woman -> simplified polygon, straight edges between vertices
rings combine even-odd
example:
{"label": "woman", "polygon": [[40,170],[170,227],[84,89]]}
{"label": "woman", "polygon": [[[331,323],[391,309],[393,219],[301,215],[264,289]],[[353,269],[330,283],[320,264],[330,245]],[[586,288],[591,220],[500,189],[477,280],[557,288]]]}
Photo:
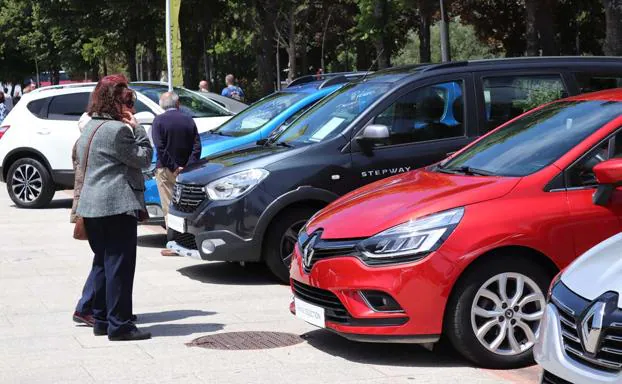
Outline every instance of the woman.
{"label": "woman", "polygon": [[5,96],[4,92],[0,90],[0,122],[1,124],[6,117],[8,113],[8,109],[6,105],[5,104]]}
{"label": "woman", "polygon": [[93,301],[94,335],[108,335],[109,340],[139,340],[151,338],[150,333],[139,330],[132,321],[132,295],[136,258],[137,236],[137,220],[145,210],[144,195],[144,183],[141,169],[150,166],[153,150],[145,130],[124,107],[131,100],[135,100],[135,94],[128,87],[127,79],[121,75],[111,75],[100,80],[93,92],[88,113],[92,120],[87,123],[77,143],[77,153],[80,165],[86,164],[82,188],[76,211],[77,215],[83,218],[90,245],[95,255],[92,270],[95,292]]}

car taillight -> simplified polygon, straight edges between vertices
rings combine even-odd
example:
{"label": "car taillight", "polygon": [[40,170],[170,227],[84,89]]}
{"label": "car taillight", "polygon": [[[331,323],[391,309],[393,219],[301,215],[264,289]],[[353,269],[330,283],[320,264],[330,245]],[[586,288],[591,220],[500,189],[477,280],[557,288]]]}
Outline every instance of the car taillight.
{"label": "car taillight", "polygon": [[10,125],[3,125],[5,126],[0,126],[0,140],[6,132],[7,132],[10,127]]}

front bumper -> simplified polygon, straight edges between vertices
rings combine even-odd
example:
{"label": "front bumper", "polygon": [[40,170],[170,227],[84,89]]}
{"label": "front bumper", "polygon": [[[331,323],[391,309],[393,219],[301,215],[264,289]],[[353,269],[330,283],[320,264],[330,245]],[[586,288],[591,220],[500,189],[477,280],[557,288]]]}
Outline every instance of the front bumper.
{"label": "front bumper", "polygon": [[534,356],[537,362],[547,371],[558,377],[575,384],[586,384],[607,383],[611,384],[622,383],[622,373],[615,374],[592,368],[575,360],[569,358],[563,348],[562,330],[560,324],[560,314],[553,304],[548,304],[543,319],[538,341],[534,348]]}
{"label": "front bumper", "polygon": [[[169,214],[185,219],[186,227],[184,233],[176,232],[172,243],[169,243],[171,249],[180,250],[182,254],[204,260],[214,261],[253,262],[261,260],[261,240],[256,231],[261,215],[274,199],[260,188],[255,188],[248,194],[236,200],[213,201],[206,199],[190,212],[184,212],[173,204],[169,207]],[[210,253],[203,246],[205,241],[210,241],[213,249]]]}
{"label": "front bumper", "polygon": [[[348,338],[363,341],[430,343],[438,341],[441,333],[445,306],[451,287],[442,277],[451,275],[448,270],[446,274],[442,269],[451,267],[441,254],[437,252],[420,261],[402,264],[369,267],[355,257],[335,257],[318,261],[313,266],[309,274],[304,270],[297,246],[293,257],[290,273],[294,295],[304,301],[304,297],[296,293],[296,283],[322,290],[329,291],[337,297],[353,321],[333,321],[327,316],[325,323],[327,328]],[[401,312],[382,312],[374,310],[362,297],[360,291],[379,291],[390,295],[404,311]]]}

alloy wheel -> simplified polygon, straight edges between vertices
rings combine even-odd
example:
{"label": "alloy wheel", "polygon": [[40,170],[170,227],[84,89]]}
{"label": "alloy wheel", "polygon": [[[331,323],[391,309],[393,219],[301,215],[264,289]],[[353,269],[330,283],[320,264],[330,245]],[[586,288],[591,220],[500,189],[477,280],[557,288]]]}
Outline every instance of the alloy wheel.
{"label": "alloy wheel", "polygon": [[546,303],[542,290],[531,278],[519,273],[502,273],[491,278],[480,287],[475,296],[471,309],[471,320],[472,328],[479,342],[488,350],[499,355],[512,356],[520,354],[533,347],[539,330]]}
{"label": "alloy wheel", "polygon": [[15,171],[12,176],[12,187],[14,195],[21,201],[25,203],[31,203],[39,197],[42,191],[43,186],[43,182],[41,174],[33,165],[27,164],[21,164]]}
{"label": "alloy wheel", "polygon": [[281,239],[280,249],[282,262],[288,269],[291,264],[291,260],[293,253],[295,245],[298,239],[298,234],[299,232],[306,222],[306,220],[299,220],[290,226],[285,232]]}

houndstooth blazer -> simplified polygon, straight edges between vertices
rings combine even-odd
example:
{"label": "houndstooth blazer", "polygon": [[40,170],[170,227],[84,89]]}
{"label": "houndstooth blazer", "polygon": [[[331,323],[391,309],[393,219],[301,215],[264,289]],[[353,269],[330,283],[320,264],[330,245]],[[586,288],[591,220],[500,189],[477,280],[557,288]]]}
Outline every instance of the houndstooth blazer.
{"label": "houndstooth blazer", "polygon": [[145,209],[144,194],[144,179],[141,171],[152,163],[153,150],[145,129],[139,125],[133,130],[120,121],[108,119],[94,118],[86,126],[77,143],[77,152],[80,165],[84,161],[86,147],[91,134],[103,121],[104,123],[95,134],[90,149],[86,171],[77,209],[77,214],[82,217],[91,218],[111,216]]}

